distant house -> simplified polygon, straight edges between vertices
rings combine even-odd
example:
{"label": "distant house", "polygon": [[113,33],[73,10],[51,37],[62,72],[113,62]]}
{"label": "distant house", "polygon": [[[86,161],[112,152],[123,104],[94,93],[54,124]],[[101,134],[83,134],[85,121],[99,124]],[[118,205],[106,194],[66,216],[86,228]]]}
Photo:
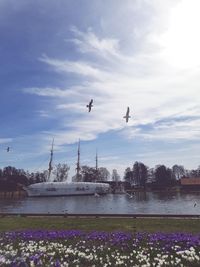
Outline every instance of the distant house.
{"label": "distant house", "polygon": [[196,189],[200,190],[200,177],[195,177],[197,178],[181,178],[181,188],[186,189],[191,189],[196,190]]}

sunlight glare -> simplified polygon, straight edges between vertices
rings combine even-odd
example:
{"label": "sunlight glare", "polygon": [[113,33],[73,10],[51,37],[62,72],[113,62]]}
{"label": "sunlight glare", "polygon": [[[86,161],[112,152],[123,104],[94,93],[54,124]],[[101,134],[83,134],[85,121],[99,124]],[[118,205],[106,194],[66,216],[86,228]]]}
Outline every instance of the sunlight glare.
{"label": "sunlight glare", "polygon": [[199,14],[200,6],[200,0],[190,0],[192,1],[185,0],[181,0],[172,10],[170,16],[169,23],[169,27],[167,31],[161,38],[161,43],[164,47],[163,54],[165,60],[171,65],[178,68],[190,68],[197,67],[200,63],[200,36],[199,32],[200,18]]}

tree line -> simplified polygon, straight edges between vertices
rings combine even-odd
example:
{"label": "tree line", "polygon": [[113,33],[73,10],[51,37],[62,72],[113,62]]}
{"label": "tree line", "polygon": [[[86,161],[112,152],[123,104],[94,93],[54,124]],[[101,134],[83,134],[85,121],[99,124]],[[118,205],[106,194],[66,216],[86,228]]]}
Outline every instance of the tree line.
{"label": "tree line", "polygon": [[[28,185],[36,183],[44,182],[48,180],[48,170],[32,172],[26,171],[23,169],[18,169],[12,166],[8,166],[1,169],[0,170],[0,191],[9,190],[7,191],[12,190],[10,191],[16,190]],[[63,181],[67,179],[68,178],[69,166],[66,164],[62,164],[58,163],[55,167],[52,173],[54,177],[54,181]]]}
{"label": "tree line", "polygon": [[[79,176],[75,175],[72,177],[72,181],[95,182],[111,181],[118,182],[123,180],[131,187],[140,187],[145,188],[150,185],[154,188],[168,187],[176,185],[179,183],[180,178],[185,177],[191,178],[200,177],[200,166],[196,169],[191,170],[187,170],[181,165],[175,165],[169,168],[164,165],[156,165],[155,168],[150,168],[143,163],[136,161],[132,167],[127,167],[124,173],[124,177],[121,178],[116,169],[113,169],[111,174],[106,167],[95,168],[85,165],[80,168]],[[25,186],[36,183],[48,181],[48,170],[41,171],[31,172],[16,168],[11,166],[7,166],[0,170],[0,190],[15,189],[21,186]],[[68,180],[69,172],[70,168],[67,164],[63,163],[64,164],[59,163],[53,168],[52,175],[53,181],[57,181],[59,182]]]}
{"label": "tree line", "polygon": [[133,165],[132,170],[130,167],[126,168],[124,176],[124,180],[130,184],[130,186],[146,188],[147,185],[151,187],[152,188],[161,188],[174,186],[179,184],[180,183],[180,179],[185,177],[190,178],[200,178],[200,165],[197,169],[193,170],[188,170],[184,168],[184,166],[176,164],[172,166],[172,168],[167,167],[164,165],[156,165],[155,168],[148,168],[144,163],[136,161]]}

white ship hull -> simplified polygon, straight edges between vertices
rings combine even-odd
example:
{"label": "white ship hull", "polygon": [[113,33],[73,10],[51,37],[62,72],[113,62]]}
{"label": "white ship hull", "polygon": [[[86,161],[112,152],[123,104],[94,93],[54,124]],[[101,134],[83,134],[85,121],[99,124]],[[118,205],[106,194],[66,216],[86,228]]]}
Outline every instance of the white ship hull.
{"label": "white ship hull", "polygon": [[42,182],[44,183],[39,183],[33,184],[24,188],[26,191],[29,197],[38,197],[42,196],[46,197],[57,196],[63,196],[84,195],[92,195],[96,194],[100,195],[103,194],[107,194],[109,191],[110,187],[108,184],[102,183],[79,182],[73,182],[69,183],[65,182]]}

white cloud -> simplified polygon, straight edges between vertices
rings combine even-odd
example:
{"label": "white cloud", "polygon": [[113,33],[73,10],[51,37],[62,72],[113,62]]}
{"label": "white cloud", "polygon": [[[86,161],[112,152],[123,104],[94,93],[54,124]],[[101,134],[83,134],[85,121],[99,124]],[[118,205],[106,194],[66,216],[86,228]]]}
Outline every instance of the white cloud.
{"label": "white cloud", "polygon": [[114,160],[118,160],[119,158],[119,156],[106,156],[102,157],[99,157],[99,161],[103,162],[104,164],[110,162],[111,161],[112,162]]}
{"label": "white cloud", "polygon": [[105,73],[99,69],[86,62],[76,61],[60,60],[56,59],[52,59],[46,56],[44,56],[40,58],[40,61],[44,62],[52,66],[56,71],[60,72],[64,72],[73,73],[78,75],[82,75],[88,77],[99,79],[100,79],[104,78],[101,76],[105,75]]}
{"label": "white cloud", "polygon": [[169,19],[169,25],[167,30],[164,34],[160,36],[159,43],[163,46],[164,50],[162,51],[163,55],[168,63],[175,67],[188,69],[193,67],[200,66],[200,55],[199,48],[200,44],[199,29],[200,19],[199,14],[200,2],[197,0],[186,1],[188,0],[183,0],[178,2],[176,6],[172,10]]}
{"label": "white cloud", "polygon": [[[54,137],[55,141],[55,148],[64,145],[78,143],[76,142],[80,139],[86,141],[95,139],[96,135],[88,130],[84,131],[80,131],[79,129],[74,129],[76,130],[71,129],[73,130],[66,130],[62,131],[60,130],[50,131],[52,132],[48,131],[43,132],[44,136],[42,137],[47,140],[46,144],[50,143],[52,141],[52,137]],[[45,136],[46,134],[46,138]]]}
{"label": "white cloud", "polygon": [[45,110],[38,110],[37,113],[41,116],[39,117],[49,118],[50,116],[50,114]]}
{"label": "white cloud", "polygon": [[77,27],[73,26],[72,28],[71,26],[71,30],[75,35],[77,37],[71,40],[74,44],[78,46],[79,50],[83,53],[93,53],[97,56],[105,57],[110,56],[118,56],[119,44],[119,40],[111,38],[103,38],[101,39],[96,36],[92,30],[93,29],[87,29],[89,30],[85,33],[78,30]]}
{"label": "white cloud", "polygon": [[[169,24],[168,15],[177,3],[186,1],[166,1],[164,5],[155,0],[149,4],[145,1],[136,1],[133,10],[135,15],[139,12],[146,12],[142,8],[148,6],[145,26],[149,29],[144,29],[140,20],[130,16],[127,20],[131,24],[127,25],[118,20],[117,24],[122,24],[119,30],[122,36],[113,35],[108,38],[108,33],[106,26],[111,23],[114,29],[115,13],[111,19],[102,18],[101,22],[102,28],[107,34],[104,36],[96,33],[95,28],[82,31],[75,27],[70,28],[75,37],[70,40],[81,54],[80,60],[59,59],[44,55],[39,59],[61,75],[70,74],[74,84],[69,87],[66,79],[66,88],[26,88],[24,92],[38,95],[42,97],[48,96],[54,98],[54,111],[60,120],[60,113],[67,111],[67,115],[62,119],[63,130],[55,129],[54,133],[50,132],[46,134],[55,135],[58,146],[74,143],[80,138],[84,140],[94,140],[99,134],[112,130],[121,130],[126,138],[144,138],[152,141],[165,140],[172,142],[183,140],[199,140],[199,120],[194,117],[199,115],[200,87],[199,70],[196,65],[192,65],[189,70],[170,66],[166,60],[166,56],[163,54],[166,48],[162,42],[163,35],[168,34]],[[127,106],[130,106],[131,118],[127,125],[123,119]],[[94,106],[91,113],[87,112],[86,104],[94,98]],[[132,1],[127,1],[129,7],[133,7]],[[126,33],[126,25],[130,31]],[[162,15],[167,10],[163,20]],[[150,19],[150,26],[146,25]],[[122,11],[126,10],[126,4]],[[120,12],[116,14],[120,16]]]}
{"label": "white cloud", "polygon": [[148,125],[147,124],[148,128],[144,128],[145,125],[141,126],[139,127],[141,128],[135,128],[133,127],[127,128],[121,132],[122,135],[129,139],[136,138],[136,137],[140,139],[147,139],[152,141],[159,140],[170,142],[184,141],[199,140],[200,136],[200,119],[198,118],[192,117],[194,118],[179,120],[180,121],[173,120],[169,121],[157,122],[156,124]]}
{"label": "white cloud", "polygon": [[41,96],[56,97],[67,97],[71,96],[76,95],[76,91],[74,90],[64,90],[57,88],[38,88],[35,87],[31,88],[27,88],[23,89],[24,92],[29,94],[33,94]]}
{"label": "white cloud", "polygon": [[12,142],[14,140],[11,138],[0,138],[0,144],[3,144]]}

